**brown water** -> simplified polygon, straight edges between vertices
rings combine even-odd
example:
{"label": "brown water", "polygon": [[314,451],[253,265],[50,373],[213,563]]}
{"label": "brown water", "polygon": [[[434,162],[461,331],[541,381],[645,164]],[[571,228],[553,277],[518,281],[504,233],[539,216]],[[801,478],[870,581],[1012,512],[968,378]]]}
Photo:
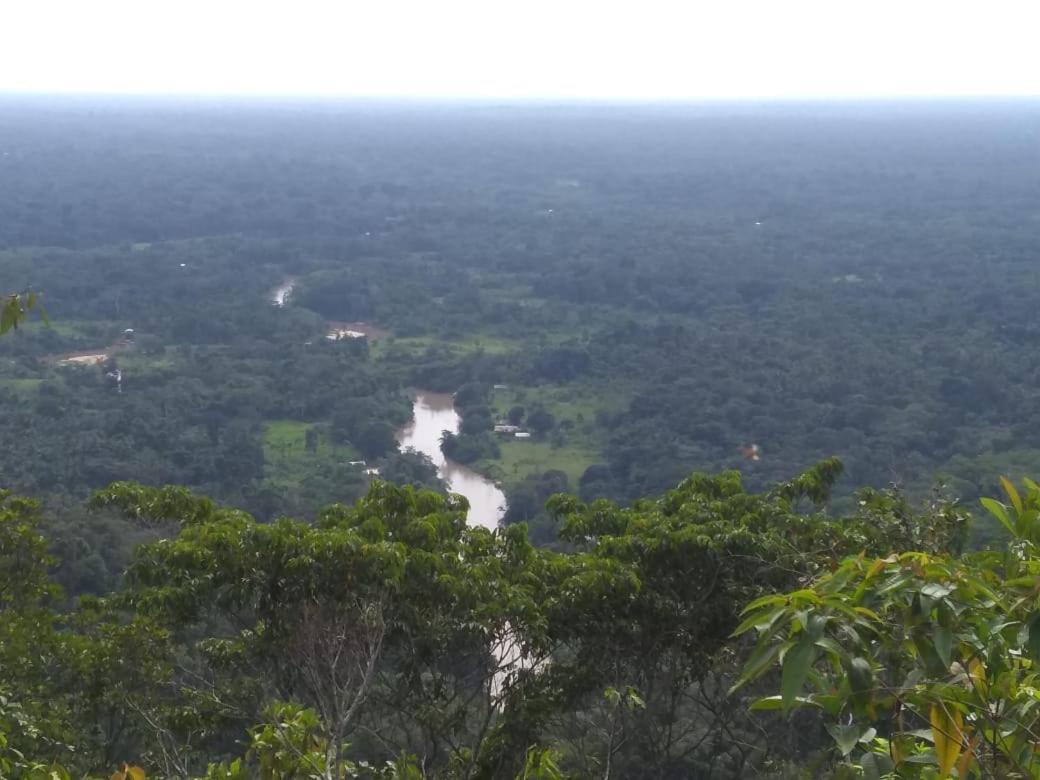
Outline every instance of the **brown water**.
{"label": "brown water", "polygon": [[455,411],[451,394],[420,392],[413,403],[413,421],[398,432],[397,437],[401,450],[411,448],[428,456],[438,468],[438,474],[448,485],[449,490],[467,497],[470,505],[468,522],[490,528],[496,528],[505,510],[506,500],[504,493],[490,480],[467,467],[446,459],[440,448],[440,441],[443,431],[458,432],[461,418]]}
{"label": "brown water", "polygon": [[[505,494],[490,480],[467,467],[447,459],[440,449],[440,440],[444,431],[458,432],[461,420],[455,409],[451,395],[420,391],[413,403],[413,422],[398,431],[397,438],[402,450],[412,448],[430,457],[438,469],[439,476],[447,482],[450,491],[466,496],[470,506],[467,522],[493,529],[497,528],[506,508]],[[521,670],[531,668],[532,662],[521,653],[510,626],[506,623],[494,637],[490,650],[500,667],[491,679],[491,693],[497,708],[500,697],[508,682]]]}

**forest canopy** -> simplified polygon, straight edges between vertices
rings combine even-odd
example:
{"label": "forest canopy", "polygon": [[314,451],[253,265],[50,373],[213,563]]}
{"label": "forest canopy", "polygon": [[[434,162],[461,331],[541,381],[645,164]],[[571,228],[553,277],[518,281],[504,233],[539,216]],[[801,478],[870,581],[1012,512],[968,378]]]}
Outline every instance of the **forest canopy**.
{"label": "forest canopy", "polygon": [[[0,778],[503,778],[832,776],[985,777],[1035,774],[1037,513],[1036,380],[1036,204],[1040,105],[1033,101],[954,101],[670,106],[505,106],[31,98],[0,96],[0,747]],[[452,493],[445,454],[505,496],[501,525],[467,525],[467,499]],[[459,420],[426,454],[400,446],[422,394],[443,394]]]}
{"label": "forest canopy", "polygon": [[[749,601],[818,576],[849,555],[950,555],[962,541],[968,515],[955,505],[939,502],[915,511],[898,494],[863,491],[856,514],[835,519],[818,510],[841,469],[833,460],[759,494],[745,492],[739,474],[693,475],[667,494],[624,508],[602,499],[588,505],[562,494],[548,503],[569,552],[533,547],[522,524],[491,531],[465,524],[465,500],[377,481],[354,506],[331,505],[310,522],[284,518],[269,524],[180,488],[117,483],[93,495],[92,512],[121,514],[136,526],[163,532],[135,550],[119,589],[66,610],[48,572],[51,564],[37,503],[5,494],[0,505],[0,658],[5,672],[0,710],[0,760],[15,777],[34,777],[32,767],[58,765],[75,773],[100,773],[128,756],[159,777],[588,777],[741,776],[831,753],[823,720],[809,720],[797,727],[771,716],[761,723],[747,708],[753,698],[726,693],[738,676],[743,644],[731,638]],[[755,733],[765,727],[777,739],[748,750]]]}

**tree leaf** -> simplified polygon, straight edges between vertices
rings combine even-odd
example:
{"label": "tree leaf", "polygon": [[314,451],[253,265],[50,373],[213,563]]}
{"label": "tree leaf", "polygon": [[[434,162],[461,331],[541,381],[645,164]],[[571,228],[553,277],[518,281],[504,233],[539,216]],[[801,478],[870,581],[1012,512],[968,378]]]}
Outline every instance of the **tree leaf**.
{"label": "tree leaf", "polygon": [[772,622],[772,617],[779,613],[783,612],[782,608],[774,610],[757,610],[748,615],[748,610],[743,611],[747,616],[731,634],[731,637],[739,636],[754,627]]}
{"label": "tree leaf", "polygon": [[783,660],[781,686],[782,703],[785,710],[792,706],[796,698],[803,687],[814,658],[815,652],[814,645],[808,635],[803,635],[797,643],[787,651]]}
{"label": "tree leaf", "polygon": [[[776,695],[759,698],[749,706],[749,710],[754,711],[777,711],[783,708],[782,696]],[[807,697],[797,696],[794,703],[799,706],[813,706],[820,707],[819,703],[812,699]]]}
{"label": "tree leaf", "polygon": [[873,686],[873,672],[868,660],[861,657],[855,657],[850,660],[846,669],[852,690],[856,693],[862,693],[867,691]]}
{"label": "tree leaf", "polygon": [[843,651],[840,645],[836,641],[829,637],[822,637],[815,640],[815,645],[837,656],[841,655]]}
{"label": "tree leaf", "polygon": [[760,676],[765,670],[771,666],[783,646],[777,644],[769,645],[761,644],[754,652],[746,664],[742,674],[730,689],[730,693],[737,691],[748,682]]}
{"label": "tree leaf", "polygon": [[1017,513],[1021,515],[1024,510],[1022,501],[1018,492],[1013,483],[1007,477],[1001,476],[1000,482],[1009,498]]}
{"label": "tree leaf", "polygon": [[17,299],[6,301],[0,313],[0,335],[8,331],[17,326],[18,308]]}
{"label": "tree leaf", "polygon": [[830,733],[843,757],[847,757],[859,742],[862,731],[858,724],[853,723],[849,725],[833,724],[829,724],[826,726],[828,733]]}
{"label": "tree leaf", "polygon": [[934,644],[936,651],[947,669],[951,665],[952,657],[953,636],[952,632],[949,628],[941,627],[937,627],[934,632]]}
{"label": "tree leaf", "polygon": [[1031,658],[1035,661],[1040,661],[1040,612],[1032,616],[1027,622],[1028,630],[1026,644],[1026,648]]}
{"label": "tree leaf", "polygon": [[933,704],[930,711],[930,721],[940,780],[947,778],[956,763],[961,751],[961,746],[963,739],[963,715],[957,710],[950,712],[945,704]]}
{"label": "tree leaf", "polygon": [[881,780],[881,778],[892,773],[895,767],[891,758],[887,755],[876,753],[865,753],[860,760],[860,766],[863,771],[863,777],[867,780]]}
{"label": "tree leaf", "polygon": [[1013,536],[1017,536],[1015,528],[1008,515],[1005,507],[999,502],[991,498],[984,497],[979,500],[990,514],[994,516]]}

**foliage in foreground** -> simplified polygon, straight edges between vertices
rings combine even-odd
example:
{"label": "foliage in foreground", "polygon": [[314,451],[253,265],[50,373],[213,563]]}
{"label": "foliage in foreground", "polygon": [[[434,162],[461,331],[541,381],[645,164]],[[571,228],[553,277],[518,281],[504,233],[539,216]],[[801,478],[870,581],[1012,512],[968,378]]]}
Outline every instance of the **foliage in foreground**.
{"label": "foliage in foreground", "polygon": [[984,498],[984,505],[1010,537],[1002,548],[955,557],[927,550],[876,557],[862,554],[848,559],[808,587],[781,595],[768,595],[751,602],[736,633],[757,630],[758,643],[746,666],[744,680],[754,679],[778,663],[781,669],[781,693],[759,700],[756,709],[818,708],[824,715],[836,748],[850,775],[910,777],[1040,777],[1040,496],[1040,486],[1027,479],[1022,493],[1009,480],[1003,480],[1007,503]]}
{"label": "foliage in foreground", "polygon": [[47,316],[38,295],[32,291],[23,295],[15,294],[0,296],[0,335],[4,334],[19,327],[33,311],[38,311],[44,321],[47,321]]}
{"label": "foliage in foreground", "polygon": [[661,497],[626,507],[559,496],[549,503],[569,552],[534,548],[521,524],[493,531],[465,525],[465,500],[378,482],[356,506],[330,506],[311,524],[285,518],[269,524],[181,489],[118,483],[97,494],[91,504],[98,513],[118,512],[163,538],[138,548],[120,590],[101,599],[83,599],[73,612],[59,612],[36,504],[6,495],[0,514],[0,605],[4,616],[0,656],[20,719],[2,721],[14,778],[35,776],[19,755],[62,765],[81,776],[132,760],[156,778],[435,777],[439,778],[740,776],[817,746],[810,734],[774,718],[766,724],[778,738],[764,741],[742,698],[727,695],[740,645],[728,639],[748,601],[807,580],[861,550],[871,557],[920,549],[939,557],[963,532],[965,513],[942,501],[916,513],[896,494],[865,491],[855,515],[835,520],[819,510],[842,467],[827,460],[797,478],[759,494],[745,493],[738,474],[695,475]]}

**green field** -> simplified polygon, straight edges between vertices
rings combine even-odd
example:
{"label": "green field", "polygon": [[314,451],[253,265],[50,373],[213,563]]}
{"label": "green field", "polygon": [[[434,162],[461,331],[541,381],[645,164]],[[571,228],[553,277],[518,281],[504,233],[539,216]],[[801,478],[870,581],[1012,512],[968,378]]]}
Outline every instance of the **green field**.
{"label": "green field", "polygon": [[576,486],[580,477],[587,467],[601,460],[598,449],[576,444],[568,444],[556,449],[548,441],[518,440],[507,440],[500,443],[501,459],[482,461],[475,464],[478,470],[495,480],[499,480],[508,486],[519,482],[532,473],[540,473],[550,470],[560,470],[567,474],[570,485]]}
{"label": "green field", "polygon": [[627,394],[619,388],[604,391],[596,385],[502,387],[493,392],[492,407],[497,418],[505,419],[509,409],[521,405],[528,413],[538,407],[544,408],[556,418],[557,424],[568,420],[571,424],[565,432],[562,446],[554,447],[551,441],[505,439],[500,441],[501,457],[495,460],[487,460],[477,464],[480,470],[511,487],[530,474],[556,469],[565,472],[572,486],[576,486],[581,475],[589,465],[603,461],[602,451],[605,443],[595,421],[598,412],[613,412],[623,407],[627,400]]}
{"label": "green field", "polygon": [[619,387],[605,391],[597,385],[543,385],[500,388],[493,391],[492,408],[497,418],[504,419],[511,408],[521,405],[529,414],[534,408],[543,407],[556,418],[557,424],[567,421],[571,423],[565,434],[562,446],[555,447],[549,440],[500,440],[501,458],[494,460],[487,460],[476,464],[481,471],[509,486],[515,485],[530,474],[556,469],[565,472],[572,487],[576,486],[581,475],[589,465],[603,461],[603,436],[595,421],[598,412],[614,412],[624,407],[629,394]]}
{"label": "green field", "polygon": [[407,337],[391,337],[373,342],[371,348],[372,355],[378,359],[414,359],[422,356],[431,350],[444,357],[461,357],[483,351],[489,354],[504,354],[517,351],[523,348],[523,341],[481,334],[457,339],[445,339],[434,335]]}
{"label": "green field", "polygon": [[7,390],[19,395],[28,396],[34,393],[42,383],[42,379],[30,378],[14,378],[10,379],[0,379],[0,389]]}
{"label": "green field", "polygon": [[622,408],[627,401],[628,394],[618,387],[608,390],[592,385],[542,385],[544,386],[512,387],[493,391],[492,407],[496,415],[504,417],[513,406],[522,406],[529,412],[540,405],[556,417],[557,421],[572,420],[579,430],[594,421],[596,413],[600,411],[614,412]]}
{"label": "green field", "polygon": [[102,332],[112,328],[110,324],[102,321],[68,320],[52,317],[47,323],[34,316],[27,322],[21,326],[25,331],[30,333],[50,331],[62,337],[69,338],[83,337]]}
{"label": "green field", "polygon": [[[338,462],[362,459],[352,447],[334,444],[330,441],[324,424],[289,420],[273,420],[264,424],[263,441],[265,461],[265,478],[277,481],[298,481],[305,477],[314,466],[332,460]],[[313,452],[307,450],[307,432],[312,429],[317,432],[317,445]]]}
{"label": "green field", "polygon": [[146,355],[134,350],[118,353],[117,358],[120,367],[126,372],[132,372],[138,375],[145,375],[155,373],[164,373],[172,370],[176,367],[178,358],[173,349],[167,349],[164,353]]}

